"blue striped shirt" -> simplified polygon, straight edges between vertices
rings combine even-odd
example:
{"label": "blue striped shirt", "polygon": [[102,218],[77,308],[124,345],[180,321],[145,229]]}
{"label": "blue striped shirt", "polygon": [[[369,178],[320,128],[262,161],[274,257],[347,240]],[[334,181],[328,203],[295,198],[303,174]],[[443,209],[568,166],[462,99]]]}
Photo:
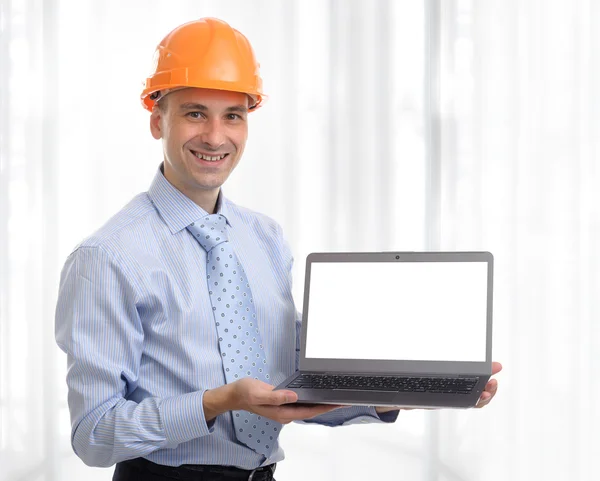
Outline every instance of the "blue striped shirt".
{"label": "blue striped shirt", "polygon": [[[68,399],[71,416],[73,450],[87,465],[108,466],[127,459],[142,457],[163,465],[200,464],[228,465],[249,469],[283,460],[284,453],[279,444],[268,459],[237,441],[229,411],[206,423],[203,408],[203,396],[206,391],[224,385],[225,381],[215,324],[206,282],[206,253],[185,227],[208,213],[167,182],[160,168],[148,192],[138,195],[99,230],[80,244],[68,258],[62,271],[56,314],[56,337],[58,345],[68,356]],[[230,241],[248,277],[252,289],[258,323],[271,371],[272,382],[276,386],[296,370],[299,356],[299,318],[292,296],[291,271],[293,259],[278,224],[266,216],[235,205],[220,194],[216,210],[227,218],[230,225]],[[353,407],[336,410],[308,421],[333,426],[369,421],[393,421],[397,414],[377,416],[373,408]]]}

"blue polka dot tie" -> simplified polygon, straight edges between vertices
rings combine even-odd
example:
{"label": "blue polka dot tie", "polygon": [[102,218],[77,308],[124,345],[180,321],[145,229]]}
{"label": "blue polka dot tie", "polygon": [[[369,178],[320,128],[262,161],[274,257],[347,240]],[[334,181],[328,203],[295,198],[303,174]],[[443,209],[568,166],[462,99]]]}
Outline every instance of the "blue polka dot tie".
{"label": "blue polka dot tie", "polygon": [[[267,383],[271,381],[263,345],[258,326],[250,285],[243,269],[228,240],[226,220],[224,216],[219,214],[210,214],[187,227],[207,253],[207,280],[210,298],[215,319],[224,371],[227,384],[246,377],[252,377]],[[232,411],[232,417],[238,440],[267,457],[271,454],[282,424],[246,411]]]}

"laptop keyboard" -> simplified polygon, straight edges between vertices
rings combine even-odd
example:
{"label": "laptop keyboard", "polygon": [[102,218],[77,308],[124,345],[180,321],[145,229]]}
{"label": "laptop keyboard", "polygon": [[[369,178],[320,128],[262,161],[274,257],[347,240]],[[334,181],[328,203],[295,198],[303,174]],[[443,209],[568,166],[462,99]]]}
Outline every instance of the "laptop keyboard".
{"label": "laptop keyboard", "polygon": [[477,378],[447,378],[413,377],[372,376],[350,375],[301,374],[286,387],[292,388],[354,390],[377,391],[428,393],[444,393],[469,394],[477,383]]}

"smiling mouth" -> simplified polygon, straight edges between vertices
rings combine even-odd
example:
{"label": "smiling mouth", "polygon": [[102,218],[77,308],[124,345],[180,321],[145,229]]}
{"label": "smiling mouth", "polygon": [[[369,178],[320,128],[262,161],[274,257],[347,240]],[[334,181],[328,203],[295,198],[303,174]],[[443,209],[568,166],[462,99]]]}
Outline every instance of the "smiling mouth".
{"label": "smiling mouth", "polygon": [[203,154],[200,153],[192,150],[189,151],[191,151],[193,155],[202,160],[208,162],[217,162],[223,159],[229,155],[228,153],[211,156]]}

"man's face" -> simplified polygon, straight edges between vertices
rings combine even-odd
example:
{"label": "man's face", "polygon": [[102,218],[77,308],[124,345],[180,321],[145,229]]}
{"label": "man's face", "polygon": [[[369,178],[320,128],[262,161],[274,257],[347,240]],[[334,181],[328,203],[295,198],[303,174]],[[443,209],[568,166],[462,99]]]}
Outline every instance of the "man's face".
{"label": "man's face", "polygon": [[237,165],[243,153],[248,133],[247,119],[248,111],[248,97],[244,93],[194,88],[187,88],[169,93],[161,101],[161,106],[155,106],[151,116],[151,131],[154,138],[163,140],[164,160],[164,173],[166,178],[183,193],[195,201],[216,195],[220,187],[226,180]]}

